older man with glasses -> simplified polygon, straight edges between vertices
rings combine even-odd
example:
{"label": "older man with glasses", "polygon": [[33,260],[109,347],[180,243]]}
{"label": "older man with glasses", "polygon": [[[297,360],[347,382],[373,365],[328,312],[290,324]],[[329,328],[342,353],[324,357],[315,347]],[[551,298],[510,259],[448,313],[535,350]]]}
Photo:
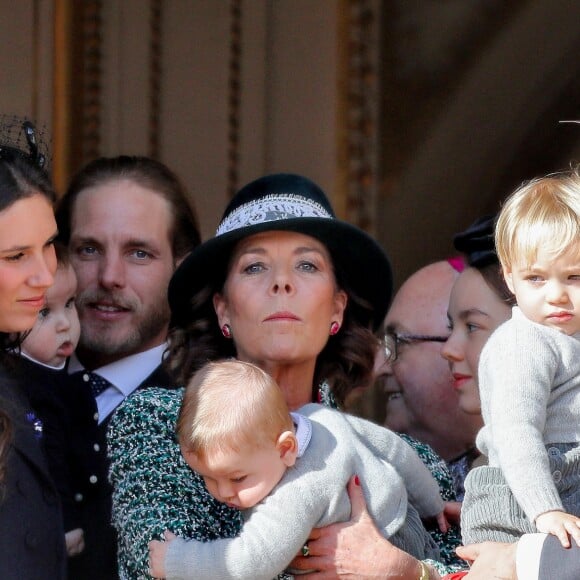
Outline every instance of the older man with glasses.
{"label": "older man with glasses", "polygon": [[458,497],[462,497],[465,466],[469,464],[470,453],[475,452],[475,437],[481,425],[480,417],[465,414],[458,406],[458,396],[453,387],[453,381],[447,362],[441,357],[441,348],[448,335],[446,315],[451,288],[458,274],[456,262],[440,261],[424,267],[411,276],[401,287],[395,297],[385,320],[385,333],[384,348],[378,353],[376,362],[377,382],[385,392],[386,410],[384,424],[392,430],[406,434],[428,445],[446,461],[452,472]]}

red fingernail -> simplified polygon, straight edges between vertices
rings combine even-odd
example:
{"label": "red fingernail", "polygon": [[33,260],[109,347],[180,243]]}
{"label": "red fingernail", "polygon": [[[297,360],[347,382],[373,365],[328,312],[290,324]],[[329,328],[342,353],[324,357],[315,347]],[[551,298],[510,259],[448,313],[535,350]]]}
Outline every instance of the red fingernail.
{"label": "red fingernail", "polygon": [[356,486],[360,486],[360,480],[357,474],[355,477],[355,484]]}

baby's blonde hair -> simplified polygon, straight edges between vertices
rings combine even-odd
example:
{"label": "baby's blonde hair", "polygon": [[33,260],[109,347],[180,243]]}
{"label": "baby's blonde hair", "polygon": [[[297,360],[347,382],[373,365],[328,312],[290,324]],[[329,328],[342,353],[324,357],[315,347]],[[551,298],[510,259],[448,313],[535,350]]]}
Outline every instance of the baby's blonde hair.
{"label": "baby's blonde hair", "polygon": [[238,451],[245,446],[261,447],[275,444],[282,432],[293,429],[293,423],[282,392],[272,377],[254,365],[235,360],[208,363],[194,374],[186,388],[177,424],[177,434],[179,442],[183,449],[202,459],[218,452],[228,450]]}
{"label": "baby's blonde hair", "polygon": [[499,214],[495,231],[495,240],[498,257],[503,268],[510,270],[515,263],[522,262],[529,266],[536,260],[539,247],[555,258],[573,249],[580,259],[580,175],[577,168],[569,172],[550,175],[532,180],[519,187],[506,201]]}

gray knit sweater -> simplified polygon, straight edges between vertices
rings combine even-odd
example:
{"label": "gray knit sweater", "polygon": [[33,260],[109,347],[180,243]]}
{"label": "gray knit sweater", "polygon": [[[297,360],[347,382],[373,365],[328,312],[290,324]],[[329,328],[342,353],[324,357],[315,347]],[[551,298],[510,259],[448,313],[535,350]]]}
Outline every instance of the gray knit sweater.
{"label": "gray knit sweater", "polygon": [[245,523],[239,535],[232,539],[222,539],[207,543],[178,539],[170,544],[165,562],[168,579],[194,579],[198,580],[241,579],[269,580],[285,569],[307,539],[312,528],[349,520],[350,504],[346,490],[347,481],[354,473],[359,475],[371,515],[385,537],[389,537],[405,526],[409,498],[422,517],[434,516],[442,511],[443,505],[436,482],[411,447],[395,434],[370,422],[315,404],[308,404],[298,412],[309,418],[312,429],[310,442],[297,461],[267,498],[251,510],[244,512]]}
{"label": "gray knit sweater", "polygon": [[477,445],[481,452],[488,456],[490,466],[500,468],[513,494],[531,522],[544,512],[563,508],[550,471],[546,445],[552,443],[572,443],[580,441],[580,334],[569,336],[554,329],[533,322],[525,317],[518,307],[514,307],[511,319],[504,323],[490,337],[481,354],[479,368],[479,382],[482,413],[485,424],[477,436]]}

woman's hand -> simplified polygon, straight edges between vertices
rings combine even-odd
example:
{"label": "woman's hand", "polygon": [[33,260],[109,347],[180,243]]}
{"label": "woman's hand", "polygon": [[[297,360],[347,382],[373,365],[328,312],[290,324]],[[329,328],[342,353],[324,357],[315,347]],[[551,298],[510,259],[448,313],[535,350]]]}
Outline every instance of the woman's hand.
{"label": "woman's hand", "polygon": [[[303,570],[317,569],[319,571],[299,576],[305,579],[327,580],[345,578],[356,578],[360,580],[384,579],[415,580],[420,577],[420,564],[415,558],[395,547],[379,533],[368,512],[358,477],[354,475],[348,483],[348,491],[352,508],[350,521],[313,530],[308,541],[309,557],[299,556],[293,560],[291,567]],[[433,571],[430,577],[434,580],[440,577]]]}
{"label": "woman's hand", "polygon": [[165,578],[165,560],[168,546],[170,542],[174,540],[177,536],[166,530],[164,534],[165,541],[154,540],[148,543],[149,551],[149,574],[154,578]]}

